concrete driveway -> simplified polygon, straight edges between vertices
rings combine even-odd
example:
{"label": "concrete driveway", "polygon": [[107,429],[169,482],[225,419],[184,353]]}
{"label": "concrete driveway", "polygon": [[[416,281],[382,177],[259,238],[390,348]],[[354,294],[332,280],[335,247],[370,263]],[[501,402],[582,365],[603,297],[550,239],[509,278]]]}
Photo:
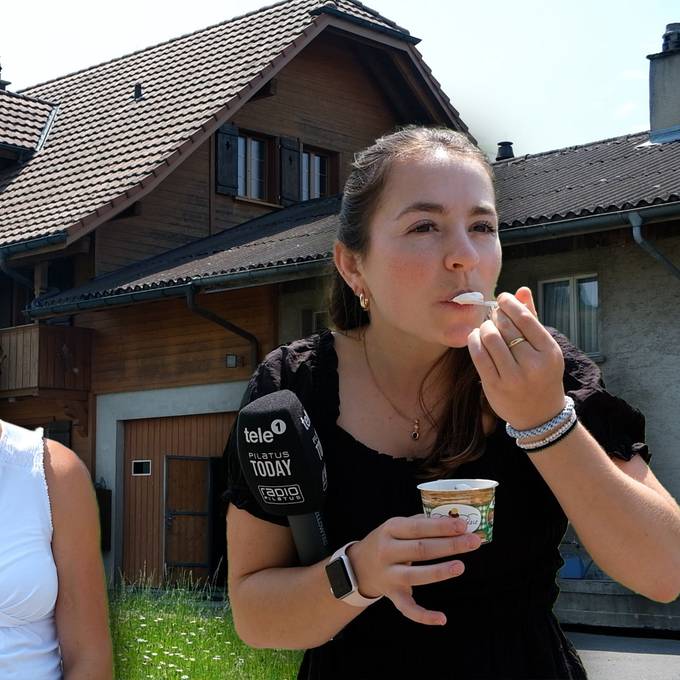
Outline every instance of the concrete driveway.
{"label": "concrete driveway", "polygon": [[587,670],[590,680],[680,680],[680,640],[638,638],[565,631],[567,636],[577,648]]}

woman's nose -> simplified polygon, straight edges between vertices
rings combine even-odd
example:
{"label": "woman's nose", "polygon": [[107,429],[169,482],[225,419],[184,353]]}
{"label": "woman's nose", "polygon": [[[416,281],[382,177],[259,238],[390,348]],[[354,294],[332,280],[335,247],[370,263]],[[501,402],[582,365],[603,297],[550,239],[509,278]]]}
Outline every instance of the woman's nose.
{"label": "woman's nose", "polygon": [[480,262],[479,253],[466,231],[463,235],[459,234],[452,235],[446,242],[445,246],[444,261],[444,265],[447,270],[468,270],[473,268]]}

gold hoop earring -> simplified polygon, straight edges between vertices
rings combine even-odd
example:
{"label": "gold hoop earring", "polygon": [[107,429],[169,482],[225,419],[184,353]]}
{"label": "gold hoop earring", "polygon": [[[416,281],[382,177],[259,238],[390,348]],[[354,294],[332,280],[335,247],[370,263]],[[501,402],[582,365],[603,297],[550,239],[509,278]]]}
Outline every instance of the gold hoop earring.
{"label": "gold hoop earring", "polygon": [[361,308],[365,311],[368,311],[370,306],[369,300],[367,296],[366,297],[362,291],[359,295],[359,300]]}

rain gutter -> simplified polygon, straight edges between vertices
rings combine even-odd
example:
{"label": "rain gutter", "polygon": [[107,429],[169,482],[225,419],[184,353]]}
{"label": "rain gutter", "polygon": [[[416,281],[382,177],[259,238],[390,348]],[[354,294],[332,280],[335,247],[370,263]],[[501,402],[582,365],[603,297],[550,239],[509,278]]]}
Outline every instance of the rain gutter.
{"label": "rain gutter", "polygon": [[66,233],[58,233],[12,244],[0,246],[0,253],[4,253],[7,257],[33,250],[39,249],[56,244],[66,243],[68,237]]}
{"label": "rain gutter", "polygon": [[75,313],[86,310],[186,296],[188,289],[192,287],[206,290],[214,287],[223,290],[243,288],[275,283],[325,274],[328,270],[330,254],[322,259],[253,269],[204,277],[182,284],[171,284],[128,293],[120,293],[94,297],[82,300],[71,300],[61,303],[51,304],[47,301],[41,305],[29,307],[26,311],[31,318],[35,318]]}
{"label": "rain gutter", "polygon": [[512,246],[559,238],[630,227],[629,219],[629,215],[636,214],[644,221],[662,220],[676,217],[680,218],[680,201],[666,204],[596,215],[540,224],[506,228],[500,229],[500,239],[503,246]]}

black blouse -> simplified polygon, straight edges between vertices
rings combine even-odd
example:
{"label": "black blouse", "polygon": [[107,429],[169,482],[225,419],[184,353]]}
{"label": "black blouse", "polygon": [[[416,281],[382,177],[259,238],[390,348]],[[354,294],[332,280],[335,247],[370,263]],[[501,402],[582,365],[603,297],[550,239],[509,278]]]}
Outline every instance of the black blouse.
{"label": "black blouse", "polygon": [[[518,679],[586,678],[585,671],[575,651],[562,632],[551,610],[559,592],[554,577],[563,563],[558,549],[568,521],[551,491],[526,455],[506,434],[503,422],[499,422],[480,458],[457,468],[455,477],[497,479],[493,542],[459,558],[466,564],[463,575],[444,582],[414,588],[415,601],[427,608],[446,612],[446,626],[427,626],[407,620],[386,597],[365,610],[328,643],[306,652],[298,678],[327,680],[331,679],[428,678],[471,680],[475,678]],[[367,447],[339,427],[338,363],[332,332],[326,331],[275,349],[264,360],[251,379],[244,403],[277,389],[292,389],[302,401],[322,441],[328,472],[328,494],[323,513],[332,550],[361,538],[390,517],[414,515],[423,511],[417,486],[418,460],[395,458]],[[606,390],[598,367],[555,329],[549,329],[563,350],[565,359],[564,390],[574,398],[579,419],[609,454],[628,461],[636,453],[650,459],[644,440],[644,415]],[[231,437],[226,450],[228,473],[228,501],[262,519],[285,526],[286,519],[268,515],[258,505],[246,484],[236,456],[235,437]]]}

